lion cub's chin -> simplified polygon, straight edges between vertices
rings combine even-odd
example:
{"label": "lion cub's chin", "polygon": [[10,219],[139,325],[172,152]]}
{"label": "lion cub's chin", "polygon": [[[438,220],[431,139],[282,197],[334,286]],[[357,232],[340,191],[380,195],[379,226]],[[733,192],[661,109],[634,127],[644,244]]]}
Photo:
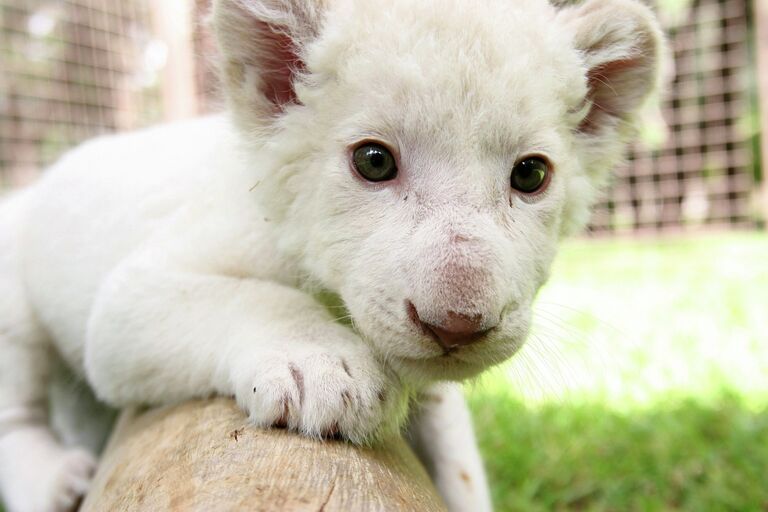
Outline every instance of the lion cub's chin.
{"label": "lion cub's chin", "polygon": [[418,358],[390,356],[388,360],[394,371],[407,383],[418,386],[440,381],[462,381],[474,378],[490,368],[504,362],[514,355],[522,347],[523,341],[507,343],[499,346],[495,346],[493,350],[485,351],[468,346],[466,352],[461,349],[454,351],[449,351],[441,355],[423,358]]}

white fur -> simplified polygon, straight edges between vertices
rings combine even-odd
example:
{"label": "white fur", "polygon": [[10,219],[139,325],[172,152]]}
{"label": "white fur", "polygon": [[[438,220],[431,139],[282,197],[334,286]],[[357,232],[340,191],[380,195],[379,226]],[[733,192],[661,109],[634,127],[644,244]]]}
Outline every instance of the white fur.
{"label": "white fur", "polygon": [[[336,432],[357,443],[394,433],[404,422],[409,396],[436,381],[465,379],[510,357],[525,340],[533,296],[545,280],[560,237],[583,224],[595,192],[620,157],[634,115],[655,86],[661,40],[649,10],[631,0],[592,0],[580,7],[556,9],[542,0],[394,0],[383,5],[372,0],[217,0],[212,18],[222,47],[222,71],[232,114],[93,141],[69,153],[32,187],[0,204],[0,488],[11,511],[57,510],[80,492],[92,466],[81,453],[58,447],[44,424],[50,346],[110,405],[167,403],[210,394],[234,395],[257,425],[283,424],[314,437]],[[422,407],[414,417],[414,438],[451,510],[487,510],[490,505],[468,415],[456,391],[451,391],[438,407]],[[481,317],[485,327],[497,326],[482,340],[448,355],[408,317],[406,301],[412,301],[423,320],[439,324],[449,311]],[[354,175],[347,160],[349,146],[367,138],[381,139],[400,153],[400,174],[396,181],[372,186]],[[545,154],[556,168],[549,189],[535,199],[524,199],[509,188],[509,177],[514,161],[529,153]],[[35,448],[41,455],[26,462],[30,471],[10,472],[19,455]],[[284,103],[280,80],[292,71],[294,103]],[[296,60],[288,66],[273,59],[294,44]],[[594,83],[586,80],[600,65],[604,71]],[[472,488],[455,478],[466,470]],[[588,131],[580,128],[585,117],[593,120]],[[350,314],[354,329],[339,320]]]}
{"label": "white fur", "polygon": [[482,461],[476,446],[470,414],[467,408],[461,388],[454,384],[441,383],[430,387],[421,394],[412,414],[409,428],[407,432],[409,440],[424,463],[437,488],[452,511],[483,512],[492,510],[491,500]]}

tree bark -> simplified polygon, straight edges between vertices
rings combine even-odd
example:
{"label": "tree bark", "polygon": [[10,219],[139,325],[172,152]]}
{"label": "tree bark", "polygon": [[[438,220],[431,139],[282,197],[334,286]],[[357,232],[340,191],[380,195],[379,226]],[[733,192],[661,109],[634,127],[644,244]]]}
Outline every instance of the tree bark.
{"label": "tree bark", "polygon": [[317,441],[278,429],[264,430],[249,426],[245,417],[231,399],[218,398],[141,412],[130,411],[123,413],[107,446],[91,489],[81,509],[85,512],[111,510],[186,511],[391,511],[438,511],[444,508],[425,471],[401,437],[374,448],[358,447],[339,441]]}

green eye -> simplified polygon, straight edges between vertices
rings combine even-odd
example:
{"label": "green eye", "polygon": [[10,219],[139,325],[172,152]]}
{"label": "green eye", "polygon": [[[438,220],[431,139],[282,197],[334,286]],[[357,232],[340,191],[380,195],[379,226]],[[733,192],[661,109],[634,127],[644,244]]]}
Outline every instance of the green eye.
{"label": "green eye", "polygon": [[356,171],[365,179],[372,182],[388,181],[394,179],[397,175],[398,170],[396,164],[395,159],[389,150],[380,144],[372,143],[367,143],[354,150],[353,157],[353,161]]}
{"label": "green eye", "polygon": [[511,186],[516,190],[523,193],[530,194],[537,192],[544,188],[548,183],[550,171],[549,165],[544,159],[537,157],[531,157],[520,161],[514,166],[511,177]]}

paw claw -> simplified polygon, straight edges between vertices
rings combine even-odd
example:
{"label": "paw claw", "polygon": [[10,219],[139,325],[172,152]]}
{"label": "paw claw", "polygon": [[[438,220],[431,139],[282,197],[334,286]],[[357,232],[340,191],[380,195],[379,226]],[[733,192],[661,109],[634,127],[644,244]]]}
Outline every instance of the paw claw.
{"label": "paw claw", "polygon": [[339,437],[340,435],[340,431],[339,427],[338,422],[335,422],[331,427],[324,432],[322,437],[325,439],[334,439]]}
{"label": "paw claw", "polygon": [[291,363],[289,366],[290,373],[296,385],[298,391],[299,397],[299,404],[303,406],[304,400],[304,377],[302,373],[299,369],[295,364]]}
{"label": "paw claw", "polygon": [[349,368],[348,364],[345,359],[341,359],[342,368],[349,377],[352,378],[352,375]]}
{"label": "paw claw", "polygon": [[353,404],[353,400],[351,395],[349,391],[343,391],[342,394],[342,400],[344,404],[345,408],[350,408]]}
{"label": "paw claw", "polygon": [[290,410],[289,406],[290,398],[286,396],[282,400],[282,410],[281,415],[276,421],[273,426],[277,428],[287,428],[289,419]]}

